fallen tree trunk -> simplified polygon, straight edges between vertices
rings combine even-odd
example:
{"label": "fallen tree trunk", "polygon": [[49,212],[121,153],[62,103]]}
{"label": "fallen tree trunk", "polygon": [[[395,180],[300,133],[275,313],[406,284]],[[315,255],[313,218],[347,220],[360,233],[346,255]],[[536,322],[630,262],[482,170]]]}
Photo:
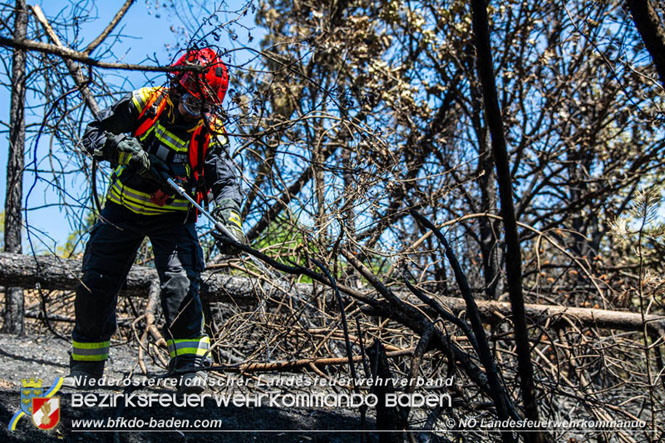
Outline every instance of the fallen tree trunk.
{"label": "fallen tree trunk", "polygon": [[[6,253],[0,253],[0,286],[31,288],[40,288],[50,290],[74,290],[80,284],[81,264],[78,260],[65,259],[55,256],[36,256]],[[218,301],[229,302],[241,305],[252,305],[257,304],[262,292],[270,294],[276,292],[275,288],[265,283],[255,280],[250,283],[247,278],[236,277],[214,272],[203,272],[201,279],[201,298],[210,302]],[[121,295],[147,297],[152,282],[158,279],[157,271],[153,268],[141,266],[133,266],[128,275]]]}
{"label": "fallen tree trunk", "polygon": [[[568,323],[567,319],[581,326],[594,326],[598,328],[615,329],[629,331],[641,331],[643,326],[641,314],[632,312],[572,307],[553,305],[525,304],[525,312],[530,321],[542,324],[549,322],[549,327],[561,326]],[[483,320],[488,321],[509,317],[511,313],[510,303],[506,302],[484,301],[476,301]],[[645,319],[650,328],[663,333],[665,329],[665,316],[655,315],[646,315]],[[465,309],[463,299],[447,298],[443,297],[443,301],[452,311],[456,313]]]}
{"label": "fallen tree trunk", "polygon": [[[35,256],[7,253],[0,253],[0,286],[11,287],[36,288],[38,284],[42,289],[55,290],[73,290],[79,285],[81,263],[77,260],[64,259],[56,256]],[[529,319],[542,325],[548,322],[550,326],[560,326],[569,320],[580,325],[629,331],[642,331],[642,318],[640,314],[630,312],[548,305],[525,304],[526,315]],[[243,306],[256,305],[262,297],[281,293],[280,289],[266,282],[251,278],[231,276],[214,271],[202,272],[201,297],[206,302],[228,302]],[[148,267],[133,266],[128,276],[122,294],[132,296],[147,297],[151,283],[158,278],[156,270]],[[477,300],[478,309],[484,322],[493,322],[511,315],[510,303],[505,302],[485,301]],[[467,309],[462,298],[438,297],[438,302],[457,314]],[[665,331],[665,316],[655,315],[648,315],[644,318],[651,329],[661,334]],[[290,287],[290,294],[300,297],[311,296],[313,287],[308,284],[297,284]],[[340,286],[340,290],[353,296],[361,292]],[[435,317],[433,310],[425,305],[419,308]],[[413,301],[413,296],[397,292],[399,296]]]}

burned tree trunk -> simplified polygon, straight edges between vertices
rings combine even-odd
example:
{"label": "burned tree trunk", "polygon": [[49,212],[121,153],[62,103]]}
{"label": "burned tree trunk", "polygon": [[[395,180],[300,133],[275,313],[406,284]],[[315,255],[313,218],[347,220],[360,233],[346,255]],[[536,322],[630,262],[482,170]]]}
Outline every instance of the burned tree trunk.
{"label": "burned tree trunk", "polygon": [[[518,369],[522,391],[523,406],[526,417],[534,421],[538,421],[538,405],[534,380],[522,287],[521,253],[513,197],[512,179],[510,169],[510,160],[506,144],[502,115],[498,100],[491,49],[486,1],[472,0],[471,4],[474,39],[477,53],[477,69],[483,92],[485,118],[490,129],[492,150],[494,158],[501,205],[501,213],[503,217],[506,247],[506,265],[507,283],[513,318],[515,339],[518,362]],[[545,441],[545,436],[542,432],[525,433],[526,441],[541,442]],[[504,441],[509,440],[508,435],[503,434]]]}
{"label": "burned tree trunk", "polygon": [[[35,288],[38,283],[41,288],[51,290],[73,290],[78,287],[81,267],[80,261],[51,256],[31,256],[18,254],[0,253],[0,286],[19,286],[23,288]],[[549,305],[525,304],[525,311],[528,318],[537,323],[551,328],[568,327],[571,322],[582,326],[629,331],[641,331],[646,323],[650,331],[660,335],[665,335],[665,317],[657,315],[647,315],[643,320],[640,313]],[[269,298],[273,295],[283,295],[284,290],[270,283],[244,277],[231,276],[213,271],[204,271],[201,276],[201,299],[207,302],[230,302],[235,304],[248,306],[257,304],[261,297]],[[147,297],[151,283],[158,279],[157,272],[152,268],[140,266],[133,266],[127,278],[121,294],[132,296]],[[511,303],[476,300],[481,318],[486,324],[502,320],[511,313]],[[456,315],[466,311],[466,305],[463,299],[459,298],[439,296],[437,300]],[[314,289],[311,284],[297,284],[289,286],[289,294],[295,297],[311,297]],[[360,292],[356,289],[338,285],[341,291],[353,296]],[[418,306],[424,311],[436,316],[427,306]],[[408,299],[408,295],[398,292],[401,299]]]}
{"label": "burned tree trunk", "polygon": [[665,32],[660,26],[658,17],[648,0],[627,0],[626,3],[632,15],[634,23],[644,42],[646,48],[650,54],[653,60],[663,86],[665,87]]}
{"label": "burned tree trunk", "polygon": [[[14,49],[13,53],[12,68],[9,141],[5,209],[4,248],[5,252],[22,253],[21,235],[22,229],[22,178],[24,166],[25,124],[24,112],[26,83],[26,51],[21,49]],[[22,288],[8,287],[5,294],[5,304],[3,333],[24,334],[24,300]],[[26,39],[28,17],[25,0],[16,0],[15,17],[14,40]]]}
{"label": "burned tree trunk", "polygon": [[[32,256],[16,254],[0,253],[0,286],[19,286],[25,288],[34,288],[38,286],[43,289],[52,290],[75,290],[80,283],[81,269],[81,261],[65,259],[55,256]],[[209,302],[228,302],[240,305],[253,305],[258,303],[258,297],[269,297],[277,293],[281,293],[281,289],[265,282],[257,281],[250,282],[246,279],[208,271],[201,274],[201,298]],[[142,266],[133,266],[127,277],[121,294],[132,296],[147,297],[151,283],[158,280],[156,269]],[[301,295],[301,290],[296,288],[293,295]]]}
{"label": "burned tree trunk", "polygon": [[395,391],[394,385],[383,382],[395,379],[391,372],[385,349],[380,341],[376,340],[367,351],[370,361],[371,373],[374,383],[371,391],[379,399],[376,412],[376,425],[378,430],[385,431],[397,431],[395,432],[383,432],[379,434],[379,443],[396,443],[404,441],[404,433],[398,432],[407,429],[408,423],[405,416],[401,414],[401,407],[390,407],[386,405],[386,398],[388,394],[393,394]]}

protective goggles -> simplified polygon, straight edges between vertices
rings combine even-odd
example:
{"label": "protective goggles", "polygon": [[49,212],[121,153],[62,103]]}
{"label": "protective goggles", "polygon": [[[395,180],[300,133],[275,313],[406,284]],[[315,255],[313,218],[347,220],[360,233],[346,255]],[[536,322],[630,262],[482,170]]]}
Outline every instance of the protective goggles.
{"label": "protective goggles", "polygon": [[184,93],[181,98],[181,101],[186,112],[193,116],[200,116],[205,113],[211,113],[214,107],[207,103],[205,103],[198,98],[189,93]]}

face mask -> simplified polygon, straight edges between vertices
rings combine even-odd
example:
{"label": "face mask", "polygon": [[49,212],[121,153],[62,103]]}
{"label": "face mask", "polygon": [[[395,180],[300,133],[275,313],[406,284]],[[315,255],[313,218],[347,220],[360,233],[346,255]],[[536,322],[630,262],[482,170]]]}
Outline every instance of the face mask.
{"label": "face mask", "polygon": [[186,112],[192,116],[197,117],[202,115],[202,113],[211,113],[211,107],[200,100],[196,97],[188,93],[184,93],[181,98],[181,101]]}

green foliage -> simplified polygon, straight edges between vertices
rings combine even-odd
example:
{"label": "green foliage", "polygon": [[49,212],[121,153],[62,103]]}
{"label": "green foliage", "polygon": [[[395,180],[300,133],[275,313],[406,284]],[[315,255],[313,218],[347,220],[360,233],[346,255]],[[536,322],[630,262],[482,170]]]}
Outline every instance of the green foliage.
{"label": "green foliage", "polygon": [[[611,225],[612,233],[616,238],[616,246],[646,248],[640,251],[636,250],[625,258],[629,260],[638,260],[638,255],[665,249],[665,220],[661,214],[662,189],[660,185],[636,191],[631,205],[623,216],[616,219]],[[641,238],[644,244],[639,244]]]}
{"label": "green foliage", "polygon": [[[309,242],[305,233],[307,228],[283,217],[280,217],[268,227],[263,235],[255,242],[254,247],[260,250],[281,263],[288,265],[298,264],[304,266],[311,266],[308,262],[307,257],[318,253],[318,248]],[[313,282],[309,277],[302,277],[300,282],[307,283]]]}

